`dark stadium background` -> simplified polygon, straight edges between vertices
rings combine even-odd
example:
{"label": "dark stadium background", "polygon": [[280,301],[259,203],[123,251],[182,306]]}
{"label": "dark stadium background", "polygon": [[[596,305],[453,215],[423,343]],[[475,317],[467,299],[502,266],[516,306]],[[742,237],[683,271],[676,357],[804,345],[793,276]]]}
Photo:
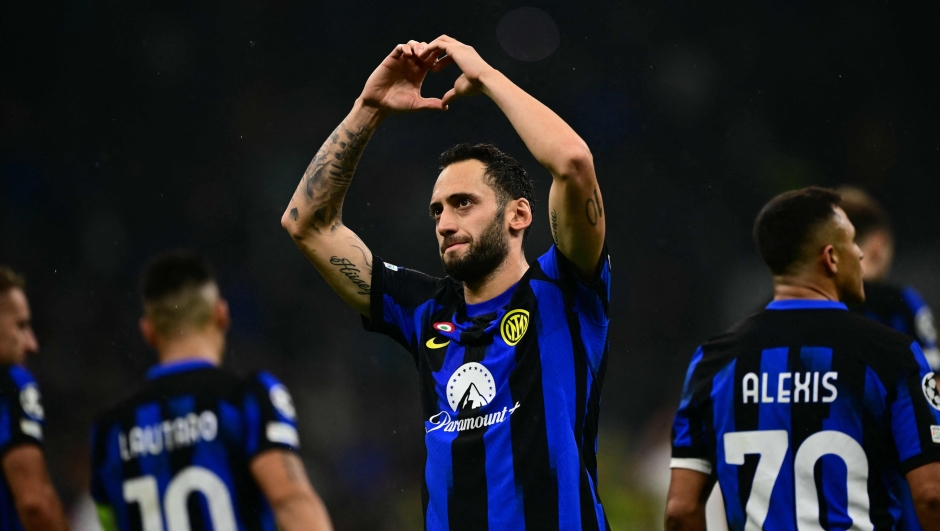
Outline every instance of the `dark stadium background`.
{"label": "dark stadium background", "polygon": [[[202,250],[213,262],[235,318],[225,365],[239,372],[265,367],[287,382],[299,407],[305,463],[339,530],[419,529],[423,434],[412,358],[390,340],[361,332],[358,317],[333,294],[279,226],[279,218],[311,156],[347,112],[366,78],[396,43],[448,34],[475,46],[486,60],[565,118],[589,142],[604,193],[614,276],[610,358],[601,419],[601,492],[616,529],[653,529],[660,525],[668,425],[688,359],[697,343],[751,311],[769,296],[769,279],[753,249],[748,230],[758,208],[777,192],[802,185],[856,183],[879,195],[893,216],[900,242],[894,277],[916,285],[936,309],[940,305],[938,199],[940,184],[936,71],[938,6],[918,11],[908,3],[765,0],[742,2],[641,1],[538,4],[558,24],[558,48],[542,61],[513,59],[551,49],[551,34],[499,22],[522,3],[487,0],[461,3],[232,1],[220,2],[78,0],[6,4],[0,16],[0,261],[26,273],[42,353],[28,363],[42,385],[48,418],[47,455],[57,484],[77,522],[87,515],[87,428],[96,411],[128,392],[155,358],[138,336],[137,274],[148,255],[182,245]],[[520,159],[536,179],[541,202],[528,255],[533,260],[551,243],[544,206],[550,181],[489,99],[460,100],[447,113],[400,116],[387,121],[367,149],[345,207],[345,220],[380,257],[434,274],[441,272],[426,207],[439,153],[458,141],[492,141]],[[427,79],[425,95],[442,95],[458,74],[454,68]]]}

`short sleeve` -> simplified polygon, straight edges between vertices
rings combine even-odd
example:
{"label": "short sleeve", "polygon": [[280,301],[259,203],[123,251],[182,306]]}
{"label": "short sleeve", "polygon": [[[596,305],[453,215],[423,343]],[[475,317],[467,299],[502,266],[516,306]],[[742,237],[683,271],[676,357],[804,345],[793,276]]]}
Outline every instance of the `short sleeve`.
{"label": "short sleeve", "polygon": [[0,387],[0,456],[5,455],[10,449],[23,444],[42,445],[44,425],[44,410],[38,385],[29,371],[22,367],[14,365],[8,367],[1,376]]}
{"label": "short sleeve", "polygon": [[679,406],[675,416],[672,428],[672,459],[669,468],[681,468],[694,470],[706,474],[711,474],[713,465],[709,458],[711,454],[709,450],[703,422],[702,401],[696,396],[697,378],[696,370],[703,357],[703,350],[699,347],[693,356],[686,374]]}
{"label": "short sleeve", "polygon": [[405,347],[415,356],[418,351],[418,325],[422,312],[433,304],[435,296],[442,287],[443,279],[432,277],[423,273],[384,262],[381,258],[374,256],[370,309],[371,318],[363,318],[363,324],[366,330],[387,335]]}
{"label": "short sleeve", "polygon": [[558,281],[565,287],[572,290],[582,312],[586,312],[593,318],[606,321],[609,308],[611,272],[609,252],[606,243],[602,249],[596,271],[595,278],[585,281],[580,277],[574,264],[554,245],[538,259],[542,271],[549,277]]}
{"label": "short sleeve", "polygon": [[286,387],[271,374],[261,371],[253,375],[247,380],[243,406],[246,428],[246,440],[245,447],[246,455],[249,459],[269,449],[285,449],[295,451],[299,451],[299,437],[296,421],[296,412],[291,395]]}
{"label": "short sleeve", "polygon": [[936,374],[930,368],[918,343],[914,342],[910,345],[911,356],[905,356],[902,362],[893,401],[890,406],[892,435],[898,452],[900,468],[902,474],[928,463],[940,461],[940,392]]}
{"label": "short sleeve", "polygon": [[910,309],[913,317],[913,334],[923,350],[928,362],[934,370],[940,370],[940,350],[937,343],[938,338],[935,319],[930,307],[926,303],[917,291],[910,287],[905,287],[902,292],[904,301]]}

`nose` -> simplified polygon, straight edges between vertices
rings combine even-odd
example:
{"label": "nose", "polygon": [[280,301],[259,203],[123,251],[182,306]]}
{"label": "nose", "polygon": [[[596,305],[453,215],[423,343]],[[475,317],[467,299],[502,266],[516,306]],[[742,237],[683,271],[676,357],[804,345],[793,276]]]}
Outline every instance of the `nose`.
{"label": "nose", "polygon": [[25,349],[27,354],[38,354],[39,348],[38,341],[31,327],[26,334]]}
{"label": "nose", "polygon": [[450,211],[450,209],[445,207],[442,211],[437,220],[437,230],[440,235],[445,237],[458,231],[458,228],[456,224],[456,217]]}

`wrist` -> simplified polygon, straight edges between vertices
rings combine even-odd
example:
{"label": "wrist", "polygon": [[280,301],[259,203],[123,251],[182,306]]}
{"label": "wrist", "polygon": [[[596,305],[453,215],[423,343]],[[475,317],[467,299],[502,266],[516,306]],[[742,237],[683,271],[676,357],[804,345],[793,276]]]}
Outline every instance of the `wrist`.
{"label": "wrist", "polygon": [[477,79],[480,85],[480,90],[488,96],[492,97],[491,89],[503,80],[507,79],[501,72],[492,67],[489,67],[481,72]]}
{"label": "wrist", "polygon": [[358,97],[355,102],[352,110],[351,115],[355,117],[357,122],[370,129],[377,128],[380,123],[387,117],[388,112],[378,107],[366,103],[362,97]]}

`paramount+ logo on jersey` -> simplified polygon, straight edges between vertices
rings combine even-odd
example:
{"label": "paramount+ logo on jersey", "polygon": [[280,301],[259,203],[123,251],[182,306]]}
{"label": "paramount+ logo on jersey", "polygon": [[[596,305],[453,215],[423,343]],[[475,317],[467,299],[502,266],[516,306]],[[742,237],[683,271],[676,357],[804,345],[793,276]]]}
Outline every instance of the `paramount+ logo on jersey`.
{"label": "paramount+ logo on jersey", "polygon": [[522,309],[516,309],[505,314],[500,324],[500,332],[503,339],[507,345],[514,346],[522,339],[526,332],[529,324],[529,311]]}

